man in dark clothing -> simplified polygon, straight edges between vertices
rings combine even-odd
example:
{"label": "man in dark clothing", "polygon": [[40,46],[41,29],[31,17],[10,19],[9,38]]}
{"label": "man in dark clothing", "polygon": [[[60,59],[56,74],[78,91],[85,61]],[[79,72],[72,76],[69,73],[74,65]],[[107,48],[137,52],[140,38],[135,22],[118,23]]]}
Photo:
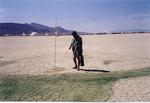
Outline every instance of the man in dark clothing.
{"label": "man in dark clothing", "polygon": [[[82,53],[83,52],[82,45],[82,38],[78,35],[76,31],[73,31],[72,33],[73,39],[71,44],[69,48],[70,50],[72,47],[73,55],[74,55],[73,59],[75,66],[72,68],[75,69],[79,70],[80,68],[81,63],[80,65],[81,61]],[[78,63],[77,61],[78,59]]]}

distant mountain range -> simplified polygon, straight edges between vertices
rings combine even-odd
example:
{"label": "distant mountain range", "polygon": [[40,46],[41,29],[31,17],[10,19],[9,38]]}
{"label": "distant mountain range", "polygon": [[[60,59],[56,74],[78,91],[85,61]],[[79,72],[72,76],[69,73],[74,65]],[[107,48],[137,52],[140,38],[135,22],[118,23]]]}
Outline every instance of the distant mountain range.
{"label": "distant mountain range", "polygon": [[29,35],[33,33],[34,32],[35,34],[35,32],[39,35],[46,35],[44,34],[50,35],[54,35],[55,31],[57,31],[59,35],[60,34],[71,34],[72,30],[67,30],[59,26],[55,28],[51,27],[50,27],[36,23],[30,23],[32,24],[24,23],[26,24],[14,23],[0,23],[0,36],[4,36],[7,35],[12,36],[16,35],[20,36],[24,34],[25,35]]}
{"label": "distant mountain range", "polygon": [[[19,23],[0,23],[0,36],[20,36],[27,35],[25,36],[36,35],[55,35],[55,31],[57,31],[58,35],[69,35],[71,34],[73,30],[68,30],[63,28],[59,26],[56,27],[56,28],[43,25],[36,23],[32,23],[28,24],[28,23],[23,24]],[[135,32],[139,33],[150,32],[150,29],[123,29],[119,30],[116,30],[108,32],[112,34],[129,33],[135,33]],[[78,33],[83,35],[87,34],[87,35],[89,34],[90,35],[95,33],[78,32]],[[97,33],[97,35],[102,35],[100,34],[104,35],[109,33]]]}

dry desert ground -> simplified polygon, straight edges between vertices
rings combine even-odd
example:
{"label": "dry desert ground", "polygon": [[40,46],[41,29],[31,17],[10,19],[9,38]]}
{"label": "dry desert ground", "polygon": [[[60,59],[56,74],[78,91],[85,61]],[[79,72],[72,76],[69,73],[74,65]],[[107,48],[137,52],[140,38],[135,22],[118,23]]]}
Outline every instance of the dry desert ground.
{"label": "dry desert ground", "polygon": [[[38,75],[49,74],[47,75],[58,73],[86,73],[89,71],[78,71],[71,69],[73,67],[72,54],[72,50],[68,51],[69,46],[72,38],[71,36],[61,36],[57,37],[56,54],[56,68],[54,68],[54,50],[55,52],[54,45],[54,36],[39,36],[21,37],[17,37],[0,37],[0,74],[3,75],[13,74],[28,75]],[[138,69],[150,67],[150,36],[149,32],[144,34],[126,34],[120,35],[122,34],[112,35],[86,35],[82,36],[83,40],[83,46],[85,62],[85,66],[80,68],[87,70],[95,70],[118,71],[122,71],[134,69]],[[113,88],[115,90],[113,95],[110,101],[121,100],[119,101],[133,100],[146,101],[150,100],[150,91],[146,91],[150,89],[150,84],[146,82],[150,82],[150,77],[141,77],[136,79],[128,80],[121,80],[116,83]],[[133,98],[129,98],[132,96]]]}
{"label": "dry desert ground", "polygon": [[[54,51],[55,53],[54,44],[54,37],[52,36],[42,36],[44,37],[38,36],[31,36],[29,37],[0,37],[0,74],[21,74],[34,75],[45,74],[73,72],[77,72],[76,70],[70,69],[73,67],[72,54],[72,50],[68,51],[69,46],[72,38],[71,36],[61,36],[57,37],[56,60],[56,67],[58,68],[54,68],[54,56],[55,58]],[[83,46],[85,62],[85,66],[80,68],[85,69],[92,69],[114,71],[137,69],[148,67],[150,67],[150,34],[126,34],[122,35],[99,35],[101,36],[95,35],[88,35],[82,36],[83,40]],[[78,72],[82,72],[84,71],[80,71]]]}

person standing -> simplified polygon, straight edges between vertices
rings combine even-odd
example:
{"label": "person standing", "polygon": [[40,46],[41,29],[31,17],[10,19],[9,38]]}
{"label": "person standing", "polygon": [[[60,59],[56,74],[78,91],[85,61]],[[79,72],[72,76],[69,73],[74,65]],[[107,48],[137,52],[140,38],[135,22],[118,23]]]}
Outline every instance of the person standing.
{"label": "person standing", "polygon": [[71,44],[69,48],[70,50],[72,47],[73,55],[73,56],[74,65],[76,65],[72,68],[75,69],[79,70],[80,68],[82,57],[83,50],[82,47],[82,38],[78,35],[76,31],[73,31],[72,34],[73,38]]}

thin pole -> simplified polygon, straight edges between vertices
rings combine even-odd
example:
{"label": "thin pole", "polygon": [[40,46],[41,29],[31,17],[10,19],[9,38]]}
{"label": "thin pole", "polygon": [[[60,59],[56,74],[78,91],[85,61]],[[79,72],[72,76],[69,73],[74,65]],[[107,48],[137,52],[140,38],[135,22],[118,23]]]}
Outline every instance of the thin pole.
{"label": "thin pole", "polygon": [[55,51],[54,58],[54,67],[56,67],[56,51],[57,49],[56,47],[57,43],[56,45],[57,41],[56,37],[57,35],[57,29],[56,31],[57,24],[57,20],[56,18],[55,25],[55,49],[54,53]]}

